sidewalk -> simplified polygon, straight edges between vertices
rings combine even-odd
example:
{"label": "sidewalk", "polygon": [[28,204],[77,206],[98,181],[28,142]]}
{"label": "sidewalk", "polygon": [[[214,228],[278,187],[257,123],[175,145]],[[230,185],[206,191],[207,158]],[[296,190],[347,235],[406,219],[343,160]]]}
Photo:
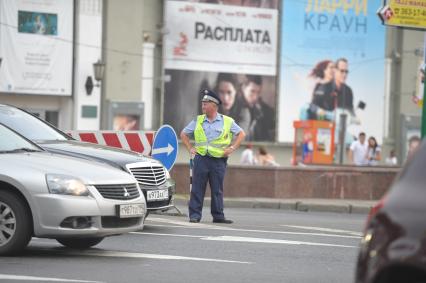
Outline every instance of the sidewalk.
{"label": "sidewalk", "polygon": [[[357,200],[337,199],[285,199],[263,198],[224,198],[224,204],[225,208],[257,208],[278,209],[302,211],[306,212],[308,211],[325,212],[348,213],[368,214],[370,210],[378,201]],[[177,194],[175,196],[174,203],[178,206],[182,206],[186,207],[189,199],[189,195]],[[206,197],[204,201],[204,206],[210,206],[210,198]]]}

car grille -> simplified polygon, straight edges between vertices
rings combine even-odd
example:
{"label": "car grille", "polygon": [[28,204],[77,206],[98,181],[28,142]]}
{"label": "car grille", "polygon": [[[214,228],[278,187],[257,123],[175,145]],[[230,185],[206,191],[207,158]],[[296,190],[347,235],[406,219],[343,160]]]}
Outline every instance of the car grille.
{"label": "car grille", "polygon": [[101,219],[102,227],[105,228],[122,228],[135,226],[139,224],[140,224],[141,219],[140,217],[134,218],[136,217],[130,218],[121,218],[113,216],[102,216]]}
{"label": "car grille", "polygon": [[139,183],[140,185],[147,186],[156,186],[161,185],[165,183],[166,179],[164,168],[163,166],[159,165],[157,166],[141,167],[129,168],[132,174],[136,179]]}
{"label": "car grille", "polygon": [[98,191],[103,197],[108,199],[123,200],[129,200],[134,199],[139,197],[139,191],[136,185],[137,184],[128,184],[126,185],[99,185],[95,186]]}

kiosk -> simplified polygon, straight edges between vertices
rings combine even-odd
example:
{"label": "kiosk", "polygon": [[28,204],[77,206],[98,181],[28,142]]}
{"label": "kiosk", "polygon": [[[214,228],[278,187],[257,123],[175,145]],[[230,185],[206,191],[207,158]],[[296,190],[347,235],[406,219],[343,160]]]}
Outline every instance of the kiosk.
{"label": "kiosk", "polygon": [[301,164],[332,164],[334,156],[335,144],[334,140],[335,124],[329,121],[315,120],[305,120],[303,121],[294,121],[295,135],[293,146],[293,165]]}

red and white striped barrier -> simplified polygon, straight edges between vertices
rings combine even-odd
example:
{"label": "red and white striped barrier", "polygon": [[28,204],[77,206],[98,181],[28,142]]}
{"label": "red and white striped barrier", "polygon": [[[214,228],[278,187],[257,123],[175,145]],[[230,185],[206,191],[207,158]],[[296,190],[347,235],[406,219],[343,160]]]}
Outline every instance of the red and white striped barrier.
{"label": "red and white striped barrier", "polygon": [[155,131],[67,131],[67,134],[77,140],[120,148],[137,152],[147,155],[151,155],[151,149],[155,135]]}

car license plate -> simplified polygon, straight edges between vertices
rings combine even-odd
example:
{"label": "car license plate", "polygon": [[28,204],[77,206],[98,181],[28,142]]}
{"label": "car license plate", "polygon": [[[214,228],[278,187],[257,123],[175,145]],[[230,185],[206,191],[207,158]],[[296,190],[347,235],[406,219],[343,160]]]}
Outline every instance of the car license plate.
{"label": "car license plate", "polygon": [[152,201],[168,199],[169,195],[168,194],[168,190],[166,189],[162,190],[151,190],[147,191],[147,201]]}
{"label": "car license plate", "polygon": [[118,205],[118,216],[121,218],[137,217],[144,216],[145,210],[145,205],[143,204],[126,204],[124,205]]}

